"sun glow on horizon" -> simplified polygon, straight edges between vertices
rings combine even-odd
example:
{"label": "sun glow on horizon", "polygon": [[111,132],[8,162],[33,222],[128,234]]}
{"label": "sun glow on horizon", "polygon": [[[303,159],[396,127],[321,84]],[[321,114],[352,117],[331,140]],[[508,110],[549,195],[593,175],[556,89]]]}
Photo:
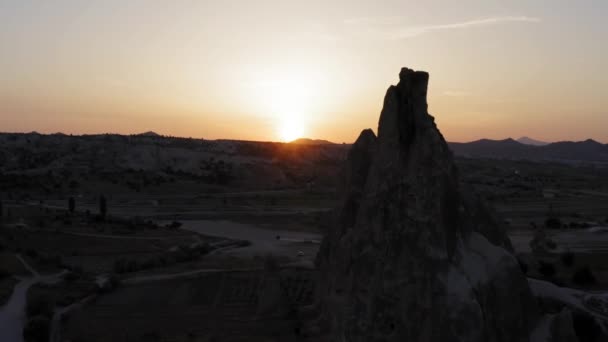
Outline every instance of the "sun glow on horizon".
{"label": "sun glow on horizon", "polygon": [[286,142],[290,142],[303,137],[304,133],[304,127],[300,121],[296,118],[291,117],[281,118],[278,129],[278,133],[282,141]]}
{"label": "sun glow on horizon", "polygon": [[282,65],[270,70],[266,69],[262,72],[252,73],[249,85],[256,89],[257,101],[262,111],[268,115],[274,129],[274,137],[280,141],[289,142],[304,137],[308,133],[308,127],[315,119],[323,105],[323,97],[324,91],[322,87],[326,86],[325,78],[319,70],[311,65]]}

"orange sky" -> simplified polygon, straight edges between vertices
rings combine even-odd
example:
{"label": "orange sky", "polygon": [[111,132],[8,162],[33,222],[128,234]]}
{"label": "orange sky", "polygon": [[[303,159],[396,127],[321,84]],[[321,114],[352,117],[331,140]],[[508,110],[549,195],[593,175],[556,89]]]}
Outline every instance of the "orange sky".
{"label": "orange sky", "polygon": [[482,0],[448,1],[331,1],[222,1],[105,1],[101,2],[16,0],[0,2],[0,131],[87,133],[136,133],[151,130],[168,135],[256,140],[282,140],[301,135],[341,142],[352,142],[363,128],[376,128],[385,88],[397,82],[401,66],[430,71],[429,106],[444,136],[451,141],[528,136],[547,141],[594,139],[608,143],[608,109],[607,35],[608,2],[602,0],[574,2],[563,0],[494,2]]}

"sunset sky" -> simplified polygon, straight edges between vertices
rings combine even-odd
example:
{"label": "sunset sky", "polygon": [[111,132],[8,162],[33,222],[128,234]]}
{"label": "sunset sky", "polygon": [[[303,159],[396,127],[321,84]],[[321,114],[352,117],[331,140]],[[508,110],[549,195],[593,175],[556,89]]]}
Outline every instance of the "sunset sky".
{"label": "sunset sky", "polygon": [[351,143],[363,128],[375,129],[386,89],[397,82],[401,66],[430,72],[429,107],[446,139],[456,141],[527,136],[547,141],[594,139],[608,143],[608,1],[530,0],[497,1],[481,0],[441,1],[323,1],[319,0],[215,1],[164,1],[146,0],[60,1],[0,0],[0,132],[137,133],[151,130],[168,135],[256,140],[283,140],[301,136]]}

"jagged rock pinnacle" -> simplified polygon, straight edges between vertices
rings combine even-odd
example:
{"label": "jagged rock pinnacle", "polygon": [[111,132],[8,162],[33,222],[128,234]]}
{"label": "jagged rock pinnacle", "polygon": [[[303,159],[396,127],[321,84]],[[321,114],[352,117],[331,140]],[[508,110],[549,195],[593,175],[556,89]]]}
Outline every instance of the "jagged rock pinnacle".
{"label": "jagged rock pinnacle", "polygon": [[488,210],[468,189],[461,188],[451,152],[429,113],[426,99],[429,77],[428,73],[402,68],[399,83],[387,89],[376,138],[371,130],[364,130],[348,155],[341,191],[342,201],[337,209],[336,222],[324,241],[318,256],[321,326],[326,327],[331,341],[454,341],[497,342],[528,341],[530,332],[538,317],[538,311],[527,282],[511,252],[509,239]]}

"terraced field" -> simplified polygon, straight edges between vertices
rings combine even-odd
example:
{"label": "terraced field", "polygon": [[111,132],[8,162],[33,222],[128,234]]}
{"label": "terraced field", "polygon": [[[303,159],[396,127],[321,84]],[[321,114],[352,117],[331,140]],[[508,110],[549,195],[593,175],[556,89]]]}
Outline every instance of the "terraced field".
{"label": "terraced field", "polygon": [[301,337],[296,311],[298,307],[313,303],[313,270],[287,269],[279,272],[225,272],[201,275],[195,278],[158,281],[122,288],[113,293],[99,297],[95,302],[77,311],[72,312],[64,324],[65,338],[75,341],[220,341],[299,341]]}

